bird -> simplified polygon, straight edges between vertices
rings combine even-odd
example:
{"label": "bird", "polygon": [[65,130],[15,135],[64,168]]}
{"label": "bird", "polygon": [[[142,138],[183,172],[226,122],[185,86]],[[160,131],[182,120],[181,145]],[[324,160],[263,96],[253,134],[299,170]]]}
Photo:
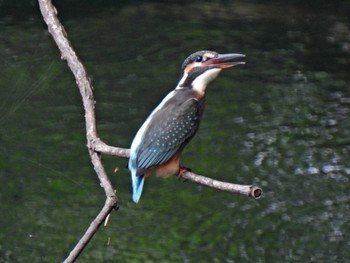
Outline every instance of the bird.
{"label": "bird", "polygon": [[205,50],[201,50],[189,55],[184,61],[182,65],[180,79],[175,89],[170,92],[151,113],[147,118],[138,131],[132,142],[130,149],[130,156],[128,164],[128,168],[131,173],[132,187],[132,198],[135,203],[138,203],[141,196],[145,181],[150,175],[154,173],[160,176],[166,176],[174,174],[182,175],[186,172],[191,170],[186,167],[180,166],[180,156],[185,147],[195,135],[198,130],[201,119],[203,113],[206,90],[208,83],[215,79],[223,69],[234,67],[246,63],[232,61],[233,59],[246,57],[245,55],[236,53],[222,54],[213,51]]}

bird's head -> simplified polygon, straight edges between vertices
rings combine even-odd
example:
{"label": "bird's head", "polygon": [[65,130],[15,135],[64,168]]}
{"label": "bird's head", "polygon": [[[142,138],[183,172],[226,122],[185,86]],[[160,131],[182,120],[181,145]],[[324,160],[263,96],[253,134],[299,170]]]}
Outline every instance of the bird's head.
{"label": "bird's head", "polygon": [[217,77],[219,73],[222,69],[230,68],[238,65],[245,64],[245,62],[240,62],[230,61],[236,58],[240,58],[245,57],[245,55],[239,54],[219,54],[213,51],[206,51],[199,51],[192,54],[186,58],[182,65],[182,73],[177,89],[186,88],[191,88],[199,92],[204,94],[208,83]]}

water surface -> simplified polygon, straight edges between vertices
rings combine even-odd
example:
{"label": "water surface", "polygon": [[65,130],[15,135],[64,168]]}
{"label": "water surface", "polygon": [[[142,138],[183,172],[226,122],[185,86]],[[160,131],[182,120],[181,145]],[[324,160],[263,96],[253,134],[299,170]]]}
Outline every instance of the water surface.
{"label": "water surface", "polygon": [[[349,207],[350,77],[350,29],[345,4],[334,3],[329,6],[272,4],[216,1],[212,2],[159,3],[155,2],[110,4],[105,8],[92,9],[87,3],[79,13],[76,7],[59,6],[59,12],[71,40],[92,78],[97,104],[98,127],[101,138],[109,144],[128,148],[139,126],[157,104],[177,83],[182,60],[192,52],[203,49],[247,54],[246,65],[223,72],[208,90],[205,114],[199,133],[184,152],[183,163],[197,172],[220,180],[245,184],[256,184],[264,188],[264,197],[257,201],[188,183],[181,183],[174,178],[164,179],[153,177],[147,184],[139,205],[132,203],[129,173],[124,167],[128,160],[105,156],[104,163],[121,202],[120,210],[112,214],[107,227],[102,227],[81,256],[80,262],[347,262],[349,257],[350,211]],[[63,260],[103,205],[104,194],[91,167],[85,145],[83,110],[74,80],[64,61],[60,60],[56,46],[46,31],[37,9],[33,5],[32,12],[21,21],[10,15],[3,15],[0,21],[1,28],[0,127],[0,262],[58,262]],[[120,168],[118,174],[112,173],[116,166]]]}

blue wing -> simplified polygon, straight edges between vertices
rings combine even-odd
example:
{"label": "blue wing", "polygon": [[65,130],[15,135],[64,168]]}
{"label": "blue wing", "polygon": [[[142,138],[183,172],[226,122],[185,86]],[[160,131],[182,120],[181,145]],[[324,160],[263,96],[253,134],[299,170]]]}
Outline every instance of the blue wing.
{"label": "blue wing", "polygon": [[199,109],[199,104],[196,98],[192,98],[180,104],[172,103],[166,105],[154,114],[146,129],[142,140],[138,148],[136,162],[138,170],[137,175],[142,174],[146,169],[163,164],[169,160],[180,150],[181,150],[194,135],[199,125],[200,114]]}

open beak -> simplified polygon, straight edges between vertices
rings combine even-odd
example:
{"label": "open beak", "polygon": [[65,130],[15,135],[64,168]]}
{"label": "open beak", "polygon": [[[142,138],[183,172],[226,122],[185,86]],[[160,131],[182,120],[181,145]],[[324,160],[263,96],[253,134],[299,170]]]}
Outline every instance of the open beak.
{"label": "open beak", "polygon": [[238,58],[242,58],[246,56],[242,54],[237,54],[231,53],[233,54],[219,54],[215,57],[208,60],[203,63],[203,66],[210,68],[219,68],[221,69],[230,68],[238,65],[245,64],[245,62],[239,62],[229,61]]}

